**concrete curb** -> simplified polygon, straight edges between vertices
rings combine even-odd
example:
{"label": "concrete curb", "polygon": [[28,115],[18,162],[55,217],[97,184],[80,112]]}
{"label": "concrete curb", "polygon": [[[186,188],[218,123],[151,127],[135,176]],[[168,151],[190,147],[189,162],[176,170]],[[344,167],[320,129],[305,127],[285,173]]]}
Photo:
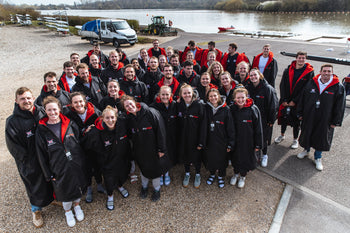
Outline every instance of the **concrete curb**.
{"label": "concrete curb", "polygon": [[275,214],[269,230],[269,233],[279,233],[285,213],[287,209],[293,190],[293,188],[291,185],[287,184],[285,188],[281,198]]}

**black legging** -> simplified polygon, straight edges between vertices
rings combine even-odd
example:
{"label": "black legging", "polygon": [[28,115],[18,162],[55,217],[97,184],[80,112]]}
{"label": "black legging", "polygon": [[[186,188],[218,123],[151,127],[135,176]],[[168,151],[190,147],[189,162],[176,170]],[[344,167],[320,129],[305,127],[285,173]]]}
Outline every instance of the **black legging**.
{"label": "black legging", "polygon": [[[294,139],[297,139],[299,134],[300,129],[300,125],[298,124],[296,124],[290,127],[294,128],[293,129],[293,135]],[[282,124],[281,127],[281,133],[283,134],[285,133],[287,128],[287,124]]]}
{"label": "black legging", "polygon": [[[218,176],[221,177],[225,177],[226,175],[226,169],[218,169]],[[213,171],[212,169],[210,172],[210,175],[215,175],[216,170]]]}
{"label": "black legging", "polygon": [[[196,174],[199,174],[200,172],[201,166],[201,162],[198,162],[193,164],[195,168]],[[185,170],[185,172],[190,172],[190,164],[184,164]]]}

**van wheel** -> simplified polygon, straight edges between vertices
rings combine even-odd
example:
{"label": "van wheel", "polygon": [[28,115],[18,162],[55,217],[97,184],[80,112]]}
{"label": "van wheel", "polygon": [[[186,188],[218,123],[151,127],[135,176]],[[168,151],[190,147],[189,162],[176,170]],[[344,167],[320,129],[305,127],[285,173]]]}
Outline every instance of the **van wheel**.
{"label": "van wheel", "polygon": [[119,47],[119,43],[117,39],[114,39],[113,41],[113,45],[116,49],[117,48]]}
{"label": "van wheel", "polygon": [[134,43],[130,43],[130,46],[134,46],[136,44]]}

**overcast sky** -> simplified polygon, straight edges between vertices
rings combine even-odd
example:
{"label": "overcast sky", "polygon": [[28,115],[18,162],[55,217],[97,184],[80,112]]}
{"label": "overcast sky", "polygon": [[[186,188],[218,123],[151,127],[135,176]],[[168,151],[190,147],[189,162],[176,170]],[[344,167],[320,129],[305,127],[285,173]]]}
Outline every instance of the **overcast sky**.
{"label": "overcast sky", "polygon": [[[23,4],[35,5],[35,4],[39,5],[44,4],[44,5],[53,4],[57,5],[61,4],[65,4],[72,5],[74,4],[74,0],[73,1],[71,0],[4,0],[6,1],[10,3],[10,4],[14,4],[18,5]],[[80,3],[80,0],[75,0],[75,2]]]}

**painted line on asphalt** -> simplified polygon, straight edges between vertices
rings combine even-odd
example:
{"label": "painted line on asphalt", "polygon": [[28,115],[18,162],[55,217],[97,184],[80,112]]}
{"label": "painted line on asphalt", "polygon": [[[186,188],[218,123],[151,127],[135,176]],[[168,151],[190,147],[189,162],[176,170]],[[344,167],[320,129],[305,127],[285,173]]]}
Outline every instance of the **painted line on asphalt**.
{"label": "painted line on asphalt", "polygon": [[347,207],[320,194],[306,187],[301,185],[294,181],[284,177],[272,171],[265,169],[259,167],[258,170],[263,172],[281,181],[294,187],[295,188],[307,193],[331,205],[349,214],[350,214],[350,208]]}
{"label": "painted line on asphalt", "polygon": [[293,191],[293,187],[291,185],[287,184],[285,188],[279,203],[275,214],[269,230],[269,233],[279,233],[282,223],[284,217]]}

